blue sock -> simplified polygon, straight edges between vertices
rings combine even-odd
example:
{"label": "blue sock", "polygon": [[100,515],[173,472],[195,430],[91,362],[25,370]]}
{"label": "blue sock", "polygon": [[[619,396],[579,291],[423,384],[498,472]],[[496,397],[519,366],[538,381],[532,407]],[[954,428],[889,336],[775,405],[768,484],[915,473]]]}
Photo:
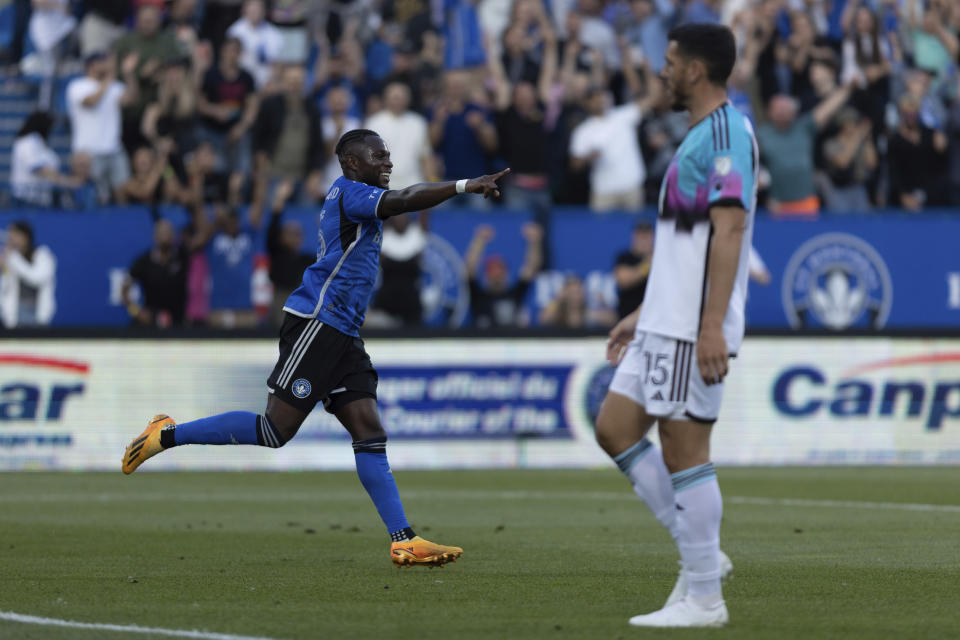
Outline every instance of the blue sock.
{"label": "blue sock", "polygon": [[374,503],[393,541],[401,541],[415,536],[405,516],[403,506],[385,453],[386,437],[353,442],[357,472],[363,486]]}
{"label": "blue sock", "polygon": [[188,444],[210,444],[215,445],[242,444],[278,447],[282,444],[281,439],[269,420],[265,416],[243,411],[235,411],[176,425],[172,432],[172,437],[163,438],[165,434],[161,433],[161,443],[165,446],[176,446]]}

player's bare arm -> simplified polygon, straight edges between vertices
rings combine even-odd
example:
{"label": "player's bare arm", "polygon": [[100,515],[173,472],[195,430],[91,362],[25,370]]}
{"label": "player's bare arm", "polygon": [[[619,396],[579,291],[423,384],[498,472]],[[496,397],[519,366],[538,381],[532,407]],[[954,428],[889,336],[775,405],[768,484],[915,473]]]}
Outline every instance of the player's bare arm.
{"label": "player's bare arm", "polygon": [[708,275],[709,286],[702,316],[700,333],[697,342],[697,361],[702,376],[709,385],[721,382],[728,370],[728,352],[723,330],[723,325],[735,281],[746,223],[746,211],[739,207],[714,207],[710,213],[713,235],[709,252]]}
{"label": "player's bare arm", "polygon": [[[388,191],[383,195],[377,214],[379,218],[384,219],[401,214],[431,208],[459,194],[457,187],[459,180],[434,183],[419,183],[400,190]],[[499,197],[500,193],[497,181],[509,173],[511,169],[507,168],[495,174],[482,176],[464,181],[463,193],[479,194],[485,198],[494,197]]]}

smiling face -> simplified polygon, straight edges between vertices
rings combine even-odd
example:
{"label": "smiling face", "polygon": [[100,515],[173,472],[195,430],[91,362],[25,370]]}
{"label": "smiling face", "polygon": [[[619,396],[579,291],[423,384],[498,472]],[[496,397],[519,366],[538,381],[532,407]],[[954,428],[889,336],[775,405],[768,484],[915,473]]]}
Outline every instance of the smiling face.
{"label": "smiling face", "polygon": [[371,135],[360,142],[353,144],[346,150],[342,164],[346,176],[369,185],[387,189],[392,171],[393,165],[390,159],[390,153],[383,139],[378,136]]}

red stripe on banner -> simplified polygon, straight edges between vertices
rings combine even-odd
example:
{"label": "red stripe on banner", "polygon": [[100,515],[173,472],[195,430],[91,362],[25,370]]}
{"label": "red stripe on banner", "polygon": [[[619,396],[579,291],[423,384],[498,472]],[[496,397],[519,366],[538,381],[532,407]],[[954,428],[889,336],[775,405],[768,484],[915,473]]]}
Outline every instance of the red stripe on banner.
{"label": "red stripe on banner", "polygon": [[77,372],[85,374],[89,372],[89,365],[85,363],[60,359],[16,354],[0,354],[0,365],[8,364],[52,368]]}
{"label": "red stripe on banner", "polygon": [[908,366],[922,364],[937,364],[949,362],[960,362],[960,353],[937,353],[884,360],[860,366],[844,373],[842,377],[847,377],[868,371],[892,367]]}

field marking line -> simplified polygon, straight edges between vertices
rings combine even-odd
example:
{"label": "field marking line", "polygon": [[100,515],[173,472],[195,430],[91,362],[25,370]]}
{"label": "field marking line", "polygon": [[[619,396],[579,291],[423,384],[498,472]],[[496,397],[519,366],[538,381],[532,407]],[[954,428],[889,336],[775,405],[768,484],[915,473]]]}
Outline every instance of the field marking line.
{"label": "field marking line", "polygon": [[0,610],[0,619],[28,624],[106,631],[160,635],[181,638],[188,638],[200,640],[274,640],[270,638],[237,635],[191,630],[181,630],[125,625],[94,623],[88,623],[20,614]]}
{"label": "field marking line", "polygon": [[[636,497],[629,491],[601,491],[591,492],[512,490],[497,491],[460,489],[417,489],[404,492],[403,497],[413,499],[437,499],[546,500],[635,501]],[[733,495],[723,497],[725,503],[739,505],[760,505],[823,508],[894,510],[923,512],[960,513],[960,505],[945,505],[921,503],[758,497]],[[125,493],[101,493],[80,496],[64,494],[49,494],[37,496],[17,495],[0,495],[0,503],[37,502],[103,503],[122,502],[130,499],[130,495]],[[275,499],[275,493],[225,493],[177,496],[176,501],[187,503],[215,501],[220,502],[255,502]],[[333,489],[320,491],[283,493],[283,501],[354,500],[362,498],[363,494],[356,490]],[[156,493],[136,492],[136,499],[142,501],[171,501],[170,493]]]}
{"label": "field marking line", "polygon": [[885,510],[897,510],[931,512],[939,512],[960,513],[960,505],[943,505],[920,503],[876,502],[866,501],[828,500],[787,498],[771,498],[736,496],[732,496],[723,500],[734,504],[755,505],[769,505],[838,508],[855,508]]}

